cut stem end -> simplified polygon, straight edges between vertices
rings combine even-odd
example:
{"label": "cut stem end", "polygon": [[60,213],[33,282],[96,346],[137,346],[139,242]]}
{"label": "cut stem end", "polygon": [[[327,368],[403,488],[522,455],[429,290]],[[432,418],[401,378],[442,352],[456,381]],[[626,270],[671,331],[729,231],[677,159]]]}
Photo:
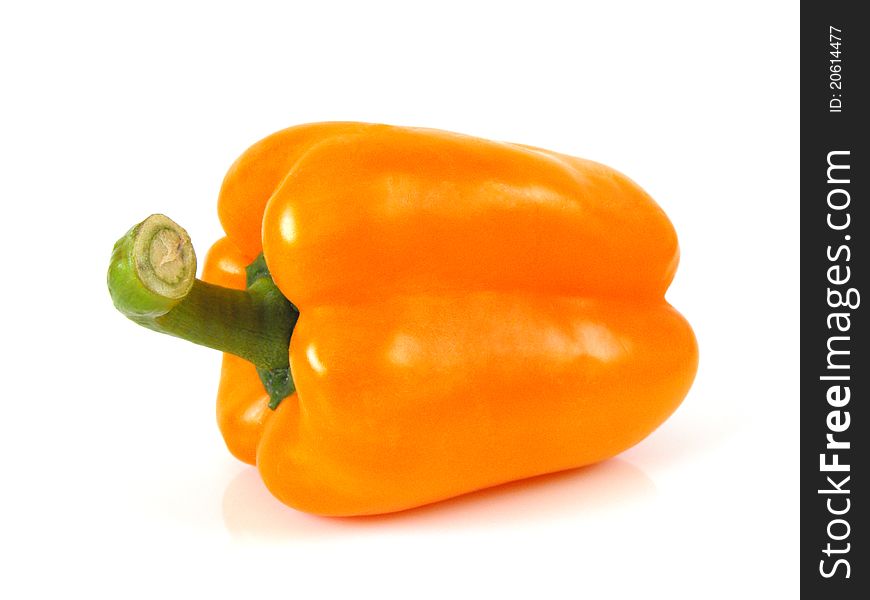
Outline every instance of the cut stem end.
{"label": "cut stem end", "polygon": [[150,291],[165,298],[178,299],[187,295],[194,283],[196,270],[196,258],[190,238],[186,231],[176,223],[164,215],[156,214],[147,218],[139,225],[133,241],[133,258],[137,275],[144,286]]}

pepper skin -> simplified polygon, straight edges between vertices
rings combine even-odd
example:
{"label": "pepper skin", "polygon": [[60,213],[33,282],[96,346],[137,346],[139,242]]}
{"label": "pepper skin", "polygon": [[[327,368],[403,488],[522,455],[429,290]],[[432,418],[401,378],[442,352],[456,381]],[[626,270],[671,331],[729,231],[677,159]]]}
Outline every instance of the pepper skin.
{"label": "pepper skin", "polygon": [[202,276],[207,282],[244,290],[244,268],[262,251],[274,282],[300,312],[290,343],[290,367],[297,390],[273,411],[253,364],[226,353],[218,396],[218,422],[229,449],[241,460],[256,464],[268,489],[285,504],[313,514],[343,516],[399,511],[512,480],[585,465],[611,457],[644,439],[674,411],[689,390],[698,364],[697,344],[689,324],[663,299],[678,264],[678,239],[663,210],[631,180],[604,165],[531,147],[488,141],[440,131],[355,123],[320,123],[286,129],[256,143],[233,164],[220,190],[219,213],[226,235],[209,252]]}

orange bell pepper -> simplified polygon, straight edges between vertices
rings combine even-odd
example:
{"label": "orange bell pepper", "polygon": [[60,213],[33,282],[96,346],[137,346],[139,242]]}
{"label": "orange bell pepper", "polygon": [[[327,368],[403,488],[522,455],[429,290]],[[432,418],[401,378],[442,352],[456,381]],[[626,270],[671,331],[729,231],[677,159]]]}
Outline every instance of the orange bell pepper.
{"label": "orange bell pepper", "polygon": [[[512,480],[594,463],[617,454],[644,439],[674,411],[689,390],[697,367],[697,345],[689,324],[663,299],[679,261],[676,235],[663,210],[634,182],[604,165],[531,147],[487,141],[440,131],[355,123],[320,123],[286,129],[256,143],[239,158],[224,179],[218,210],[226,235],[209,250],[202,281],[192,282],[191,248],[185,231],[164,217],[151,217],[118,242],[109,277],[116,306],[138,323],[226,351],[218,396],[218,422],[232,454],[257,466],[268,489],[283,502],[304,511],[324,515],[360,515],[399,511]],[[262,253],[265,267],[245,268]]]}

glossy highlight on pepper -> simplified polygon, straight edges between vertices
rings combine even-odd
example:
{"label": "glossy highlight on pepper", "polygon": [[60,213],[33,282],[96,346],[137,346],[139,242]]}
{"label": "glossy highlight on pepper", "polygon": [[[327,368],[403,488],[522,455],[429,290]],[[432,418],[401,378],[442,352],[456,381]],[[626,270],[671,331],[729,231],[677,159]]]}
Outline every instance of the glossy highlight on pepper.
{"label": "glossy highlight on pepper", "polygon": [[[491,141],[435,130],[360,123],[333,122],[304,125],[277,132],[252,146],[231,167],[222,186],[217,210],[227,236],[216,242],[206,257],[201,280],[181,282],[189,291],[168,290],[182,299],[156,300],[149,272],[190,273],[189,237],[172,221],[143,222],[117,244],[109,279],[116,307],[139,324],[225,351],[217,407],[219,427],[232,454],[258,468],[268,489],[283,502],[302,511],[333,516],[376,514],[407,509],[512,480],[590,464],[611,457],[644,439],[676,409],[690,388],[698,364],[697,344],[689,324],[663,299],[680,257],[675,231],[661,208],[633,181],[604,165],[532,147]],[[148,246],[149,257],[134,256],[132,248]],[[268,382],[287,375],[278,388]],[[251,278],[252,264],[264,267]]]}

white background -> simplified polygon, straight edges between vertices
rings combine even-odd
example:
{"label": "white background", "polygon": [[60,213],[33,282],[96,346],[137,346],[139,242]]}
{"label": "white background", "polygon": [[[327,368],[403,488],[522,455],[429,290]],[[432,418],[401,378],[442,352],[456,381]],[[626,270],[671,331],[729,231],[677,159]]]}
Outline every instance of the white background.
{"label": "white background", "polygon": [[[91,597],[318,598],[516,597],[669,598],[797,597],[798,580],[798,7],[794,2],[536,2],[304,3],[4,3],[0,11],[0,249],[3,259],[0,545],[0,597],[68,597],[77,590]],[[680,236],[683,259],[668,298],[693,323],[702,352],[695,386],[678,412],[647,440],[618,458],[588,469],[495,489],[393,517],[333,521],[296,513],[270,498],[254,472],[228,455],[215,426],[214,407],[220,360],[217,353],[139,329],[114,311],[104,285],[111,245],[129,226],[154,212],[165,212],[187,228],[201,254],[220,233],[214,202],[225,170],[248,145],[279,128],[317,120],[358,120],[433,127],[545,147],[611,164],[644,186],[669,214]],[[163,381],[148,375],[159,365]]]}

